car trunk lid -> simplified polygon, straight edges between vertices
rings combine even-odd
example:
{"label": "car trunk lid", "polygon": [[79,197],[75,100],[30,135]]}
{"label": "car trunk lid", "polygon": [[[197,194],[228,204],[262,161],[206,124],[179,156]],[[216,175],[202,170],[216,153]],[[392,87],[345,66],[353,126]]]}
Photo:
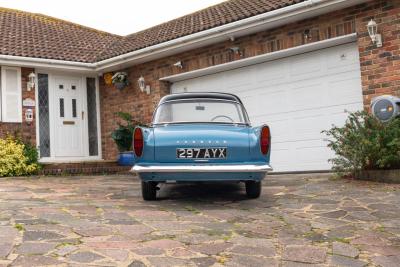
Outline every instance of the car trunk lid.
{"label": "car trunk lid", "polygon": [[[162,163],[175,163],[179,162],[186,163],[194,162],[215,163],[226,163],[246,161],[249,157],[249,130],[247,126],[238,125],[212,124],[171,124],[173,125],[157,126],[154,128],[155,142],[155,161]],[[194,158],[178,158],[177,149],[189,149],[193,148],[198,152],[201,148],[200,158],[192,157]],[[218,150],[217,154],[215,149],[222,149],[226,147],[226,157],[222,157]],[[209,152],[210,157],[204,156],[206,149],[211,149]],[[213,153],[217,157],[213,158]]]}

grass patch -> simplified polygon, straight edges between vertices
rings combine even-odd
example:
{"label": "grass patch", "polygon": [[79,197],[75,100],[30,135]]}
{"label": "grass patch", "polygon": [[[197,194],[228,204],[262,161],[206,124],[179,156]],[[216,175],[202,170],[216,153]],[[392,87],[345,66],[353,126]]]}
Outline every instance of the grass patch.
{"label": "grass patch", "polygon": [[104,210],[102,208],[98,207],[96,207],[96,213],[99,214],[103,214],[104,212]]}
{"label": "grass patch", "polygon": [[350,243],[350,240],[349,240],[345,238],[340,238],[336,237],[332,239],[333,241],[340,242],[348,244]]}
{"label": "grass patch", "polygon": [[61,208],[61,212],[62,211],[66,213],[70,214],[69,208],[68,210],[66,207],[62,207],[64,208]]}
{"label": "grass patch", "polygon": [[379,226],[375,229],[380,232],[386,232],[385,226],[384,228],[382,225]]}
{"label": "grass patch", "polygon": [[151,240],[151,241],[156,240],[162,240],[166,239],[168,240],[172,240],[176,239],[176,235],[162,235],[151,234],[147,235],[151,239],[147,240],[143,240],[143,242],[147,242]]}
{"label": "grass patch", "polygon": [[21,232],[25,231],[25,229],[23,225],[22,224],[18,224],[18,223],[14,225],[14,228]]}
{"label": "grass patch", "polygon": [[195,214],[201,214],[201,212],[195,208],[191,206],[185,206],[185,208],[186,210],[191,212]]}
{"label": "grass patch", "polygon": [[60,248],[68,246],[72,246],[75,244],[68,242],[63,242],[57,245],[56,246],[57,249]]}
{"label": "grass patch", "polygon": [[219,264],[224,265],[225,265],[225,264],[228,260],[228,258],[224,256],[218,256],[217,261]]}

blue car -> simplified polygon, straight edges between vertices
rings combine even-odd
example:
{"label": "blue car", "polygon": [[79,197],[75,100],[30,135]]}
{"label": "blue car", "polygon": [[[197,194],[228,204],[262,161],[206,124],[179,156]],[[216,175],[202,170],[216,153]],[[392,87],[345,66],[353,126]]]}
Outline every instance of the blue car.
{"label": "blue car", "polygon": [[233,181],[245,183],[247,196],[251,198],[259,198],[262,189],[261,182],[268,172],[272,170],[270,165],[271,141],[270,128],[266,125],[252,127],[245,109],[240,99],[236,95],[220,93],[184,93],[168,95],[162,98],[154,113],[152,125],[148,127],[137,127],[134,132],[134,149],[136,160],[132,172],[137,173],[142,182],[142,195],[144,200],[156,200],[158,183],[175,182],[200,182]]}

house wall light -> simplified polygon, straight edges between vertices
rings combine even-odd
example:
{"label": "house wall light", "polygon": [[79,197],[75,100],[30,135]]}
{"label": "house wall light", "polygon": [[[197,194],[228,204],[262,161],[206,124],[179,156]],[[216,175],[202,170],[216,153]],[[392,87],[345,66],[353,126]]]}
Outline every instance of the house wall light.
{"label": "house wall light", "polygon": [[183,65],[182,61],[179,61],[175,63],[172,65],[178,68],[183,69]]}
{"label": "house wall light", "polygon": [[36,74],[33,72],[32,72],[28,75],[27,90],[28,91],[30,91],[34,89],[36,84]]}
{"label": "house wall light", "polygon": [[371,19],[367,26],[369,35],[373,43],[378,47],[382,47],[383,43],[382,42],[382,35],[380,34],[378,34],[378,27],[377,23],[373,20]]}
{"label": "house wall light", "polygon": [[306,42],[311,41],[312,39],[312,33],[310,29],[306,29],[304,32],[304,38]]}
{"label": "house wall light", "polygon": [[241,54],[240,47],[230,47],[229,50],[233,53],[238,55]]}
{"label": "house wall light", "polygon": [[140,91],[149,95],[151,92],[151,90],[150,85],[146,85],[146,84],[145,80],[143,76],[141,76],[138,80],[138,84]]}

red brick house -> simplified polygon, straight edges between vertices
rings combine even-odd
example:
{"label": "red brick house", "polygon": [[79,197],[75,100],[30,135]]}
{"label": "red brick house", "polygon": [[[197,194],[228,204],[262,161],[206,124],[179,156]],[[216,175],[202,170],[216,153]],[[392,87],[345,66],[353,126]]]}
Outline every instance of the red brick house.
{"label": "red brick house", "polygon": [[[334,124],[342,124],[347,116],[344,110],[353,111],[369,107],[371,99],[382,94],[400,95],[400,0],[231,0],[128,36],[117,36],[46,16],[7,9],[0,9],[0,34],[1,97],[0,136],[19,130],[25,139],[38,145],[42,162],[75,162],[116,159],[117,149],[110,136],[117,123],[115,112],[130,112],[138,120],[149,123],[154,108],[161,97],[172,92],[197,91],[223,91],[238,94],[245,103],[253,124],[268,123],[272,127],[274,141],[272,162],[277,171],[305,171],[330,169],[327,160],[333,154],[327,149],[320,131]],[[103,78],[118,71],[127,71],[130,85],[120,91]],[[381,47],[372,41],[368,33],[367,24],[372,20],[376,21],[383,43]],[[150,94],[140,91],[137,81],[142,76],[150,90]],[[36,77],[29,84],[30,73]]]}

